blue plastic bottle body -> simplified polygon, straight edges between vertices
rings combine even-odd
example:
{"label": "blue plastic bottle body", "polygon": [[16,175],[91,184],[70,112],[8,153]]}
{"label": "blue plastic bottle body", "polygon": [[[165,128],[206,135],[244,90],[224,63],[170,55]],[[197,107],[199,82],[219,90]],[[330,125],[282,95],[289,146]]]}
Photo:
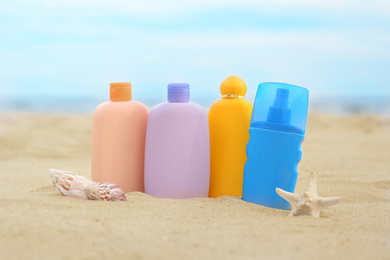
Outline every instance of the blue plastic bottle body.
{"label": "blue plastic bottle body", "polygon": [[276,193],[275,188],[280,188],[290,192],[294,192],[295,187],[298,174],[297,168],[302,156],[301,144],[305,135],[294,133],[250,127],[249,131],[250,137],[248,142],[246,151],[247,155],[247,161],[244,169],[243,192],[243,200],[265,206],[285,210],[289,210],[290,204],[283,199]]}

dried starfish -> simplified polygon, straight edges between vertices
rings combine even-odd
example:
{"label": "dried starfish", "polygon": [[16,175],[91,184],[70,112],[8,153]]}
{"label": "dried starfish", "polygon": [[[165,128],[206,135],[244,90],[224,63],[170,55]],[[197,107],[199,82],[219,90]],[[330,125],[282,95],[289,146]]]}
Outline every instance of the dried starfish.
{"label": "dried starfish", "polygon": [[316,177],[314,173],[312,173],[306,192],[302,194],[291,193],[283,190],[279,188],[275,188],[278,195],[290,203],[292,208],[288,216],[310,215],[316,218],[320,216],[321,209],[340,203],[341,199],[340,197],[328,197],[326,198],[318,196],[316,188]]}

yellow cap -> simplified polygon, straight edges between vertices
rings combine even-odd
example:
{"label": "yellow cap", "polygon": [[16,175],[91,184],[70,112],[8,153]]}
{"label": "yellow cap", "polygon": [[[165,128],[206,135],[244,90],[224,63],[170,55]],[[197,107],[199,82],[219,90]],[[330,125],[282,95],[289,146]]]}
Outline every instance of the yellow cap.
{"label": "yellow cap", "polygon": [[113,82],[115,83],[110,83],[110,100],[113,101],[127,101],[131,100],[132,97],[131,84],[130,82]]}
{"label": "yellow cap", "polygon": [[237,76],[229,76],[223,80],[220,87],[220,91],[222,95],[223,98],[243,98],[245,95],[247,91],[247,86],[245,82],[241,77]]}

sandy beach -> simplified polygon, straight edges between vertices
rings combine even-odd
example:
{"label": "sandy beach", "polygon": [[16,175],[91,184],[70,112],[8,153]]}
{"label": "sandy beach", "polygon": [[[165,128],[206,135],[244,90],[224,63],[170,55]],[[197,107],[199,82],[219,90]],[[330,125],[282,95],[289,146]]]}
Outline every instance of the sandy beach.
{"label": "sandy beach", "polygon": [[245,202],[238,197],[203,198],[183,200],[159,199],[137,192],[127,194],[127,202],[108,202],[83,200],[58,196],[47,173],[49,168],[55,168],[72,171],[90,178],[90,139],[91,115],[3,113],[0,118],[0,259],[319,259],[390,259],[390,119],[371,116],[343,116],[316,114],[309,115],[305,141],[302,146],[303,156],[300,164],[296,192],[305,191],[312,170],[317,173],[317,193],[323,197],[339,196],[343,199],[341,203],[323,210],[319,219],[308,216],[290,218],[287,211],[272,209]]}

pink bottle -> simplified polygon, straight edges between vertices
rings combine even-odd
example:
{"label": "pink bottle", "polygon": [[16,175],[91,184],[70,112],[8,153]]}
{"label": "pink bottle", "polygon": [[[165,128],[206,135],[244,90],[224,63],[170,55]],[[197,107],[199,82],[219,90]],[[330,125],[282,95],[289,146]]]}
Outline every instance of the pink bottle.
{"label": "pink bottle", "polygon": [[207,113],[201,106],[193,103],[189,103],[189,84],[179,83],[168,84],[168,103],[161,104],[152,109],[149,116],[147,130],[145,152],[145,192],[153,196],[164,198],[184,198],[207,197],[209,192],[210,174],[210,156],[209,127]]}
{"label": "pink bottle", "polygon": [[98,106],[93,114],[92,127],[91,154],[92,180],[98,182],[111,182],[116,184],[122,188],[124,192],[139,191],[144,192],[144,156],[146,129],[148,114],[148,110],[144,104],[136,101],[132,101],[131,82],[110,83],[110,96],[111,102],[105,102]]}

